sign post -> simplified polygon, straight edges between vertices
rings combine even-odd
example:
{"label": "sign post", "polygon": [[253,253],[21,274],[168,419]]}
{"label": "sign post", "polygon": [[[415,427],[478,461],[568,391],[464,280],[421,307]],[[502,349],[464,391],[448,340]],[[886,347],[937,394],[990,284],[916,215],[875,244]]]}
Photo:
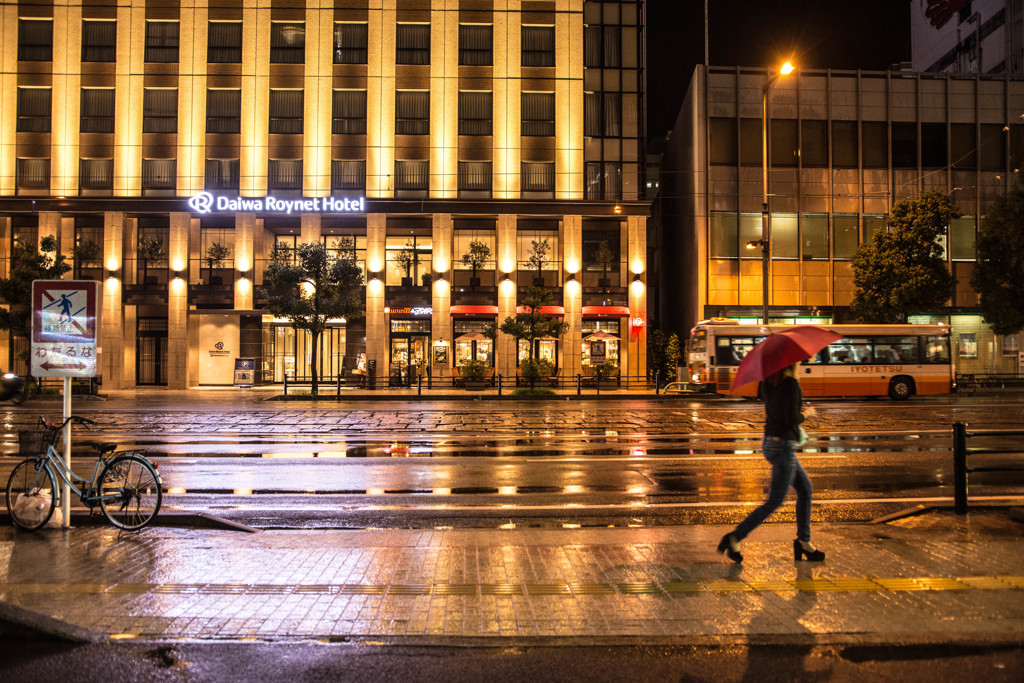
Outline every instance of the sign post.
{"label": "sign post", "polygon": [[[38,280],[32,282],[32,315],[30,341],[30,367],[32,375],[38,377],[63,377],[63,418],[65,422],[71,415],[71,377],[96,377],[97,341],[99,325],[99,285],[98,281]],[[70,526],[70,487],[66,482],[63,486],[62,505],[63,527]],[[71,426],[68,422],[64,428],[64,463],[70,471]]]}

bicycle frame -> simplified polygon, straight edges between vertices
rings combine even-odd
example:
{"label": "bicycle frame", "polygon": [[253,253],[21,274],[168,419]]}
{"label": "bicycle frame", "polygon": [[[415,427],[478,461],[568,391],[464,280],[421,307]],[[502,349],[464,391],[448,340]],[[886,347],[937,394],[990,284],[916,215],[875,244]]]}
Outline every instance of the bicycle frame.
{"label": "bicycle frame", "polygon": [[[46,454],[41,459],[40,473],[45,469],[57,479],[68,486],[73,494],[78,496],[87,507],[92,508],[98,505],[101,497],[95,489],[96,481],[103,467],[107,463],[100,457],[96,458],[91,479],[87,479],[76,474],[64,463],[60,453],[52,445],[48,445]],[[74,482],[79,482],[84,485],[82,489],[78,488]],[[56,491],[53,496],[58,496]]]}

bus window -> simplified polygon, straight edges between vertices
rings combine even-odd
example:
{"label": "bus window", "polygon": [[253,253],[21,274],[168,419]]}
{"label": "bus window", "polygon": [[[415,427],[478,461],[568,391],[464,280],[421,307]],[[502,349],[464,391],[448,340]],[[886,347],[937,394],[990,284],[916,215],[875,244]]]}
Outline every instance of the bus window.
{"label": "bus window", "polygon": [[846,337],[829,345],[828,349],[829,353],[830,363],[870,363],[872,355],[871,351],[872,345],[870,340],[866,338]]}
{"label": "bus window", "polygon": [[764,339],[764,336],[752,337],[747,336],[741,337],[725,337],[719,336],[716,340],[716,364],[720,366],[738,366],[747,353],[758,343]]}
{"label": "bus window", "polygon": [[924,336],[925,348],[925,363],[940,363],[944,364],[949,363],[950,356],[948,336]]}
{"label": "bus window", "polygon": [[706,350],[707,332],[704,330],[696,330],[691,337],[690,348],[690,353],[704,353]]}
{"label": "bus window", "polygon": [[874,362],[882,364],[919,364],[918,342],[917,337],[875,337],[874,342]]}

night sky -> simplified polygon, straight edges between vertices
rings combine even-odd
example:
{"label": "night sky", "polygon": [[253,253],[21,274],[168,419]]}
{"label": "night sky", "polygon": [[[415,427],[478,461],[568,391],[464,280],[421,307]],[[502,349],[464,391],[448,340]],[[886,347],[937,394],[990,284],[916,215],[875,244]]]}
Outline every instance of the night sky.
{"label": "night sky", "polygon": [[[894,63],[910,60],[910,0],[857,0],[853,3],[833,0],[709,0],[710,64],[714,66],[765,66],[791,59],[800,67],[816,69],[851,69],[884,70]],[[659,137],[672,127],[695,66],[704,60],[703,33],[703,0],[647,0],[648,137]]]}

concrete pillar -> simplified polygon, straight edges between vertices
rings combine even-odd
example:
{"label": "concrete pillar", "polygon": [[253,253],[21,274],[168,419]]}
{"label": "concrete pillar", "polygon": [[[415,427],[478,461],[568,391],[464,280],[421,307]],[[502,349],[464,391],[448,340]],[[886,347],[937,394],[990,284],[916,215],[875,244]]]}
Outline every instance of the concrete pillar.
{"label": "concrete pillar", "polygon": [[254,246],[256,227],[256,219],[254,214],[237,214],[235,222],[234,266],[239,275],[235,282],[234,299],[234,309],[239,310],[253,310],[254,270],[255,253]]}
{"label": "concrete pillar", "polygon": [[52,236],[59,239],[61,232],[61,214],[56,212],[38,212],[37,248],[45,236]]}
{"label": "concrete pillar", "polygon": [[300,243],[309,243],[307,242],[317,243],[321,241],[321,215],[317,213],[302,213],[300,219]]}
{"label": "concrete pillar", "polygon": [[[632,377],[646,377],[647,367],[647,273],[646,216],[630,216],[627,220],[627,254],[630,318],[627,322],[629,331],[629,340],[623,366],[626,370],[619,370]],[[639,280],[633,281],[634,275],[639,275]]]}
{"label": "concrete pillar", "polygon": [[388,376],[388,360],[389,338],[388,319],[384,312],[385,300],[385,288],[384,284],[386,233],[386,214],[366,214],[366,230],[367,236],[366,259],[367,277],[372,278],[371,273],[379,273],[379,279],[369,279],[366,289],[366,347],[367,361],[376,361],[378,387],[382,381],[386,384]]}
{"label": "concrete pillar", "polygon": [[103,296],[99,361],[104,389],[124,389],[124,344],[123,301],[124,269],[123,255],[125,224],[125,214],[121,212],[105,212],[104,217],[103,242],[103,262],[105,271],[110,275],[103,280]]}
{"label": "concrete pillar", "polygon": [[[172,278],[168,285],[168,360],[167,389],[187,389],[190,381],[188,364],[189,336],[188,332],[189,324],[188,313],[187,278]],[[189,213],[171,213],[170,217],[168,259],[173,268],[184,264],[181,272],[187,270],[187,263],[189,240],[189,233],[192,228],[192,219]]]}
{"label": "concrete pillar", "polygon": [[[453,222],[451,214],[434,214],[432,222],[432,265],[435,276],[445,278],[434,280],[432,288],[432,346],[442,340],[451,345],[453,338],[452,322],[450,310],[451,304],[451,291],[453,235]],[[453,361],[450,350],[448,364],[434,365],[432,354],[429,362],[434,378],[450,378],[450,365]]]}
{"label": "concrete pillar", "polygon": [[575,280],[566,280],[563,287],[564,321],[570,325],[561,341],[561,359],[560,376],[565,379],[569,379],[581,372],[582,304],[582,216],[563,216],[560,232],[560,240],[563,251],[563,261],[565,274],[573,273],[577,276]]}
{"label": "concrete pillar", "polygon": [[[498,291],[498,311],[497,322],[499,327],[506,317],[515,317],[517,302],[516,272],[517,268],[516,215],[503,214],[498,216],[496,223],[496,250],[499,282]],[[496,340],[496,372],[506,378],[514,378],[516,365],[516,342],[512,337],[499,333]],[[500,279],[507,273],[511,276],[509,280]]]}
{"label": "concrete pillar", "polygon": [[[11,232],[11,217],[0,216],[0,264],[9,264],[10,260]],[[11,356],[10,335],[9,330],[0,330],[0,366],[4,369],[13,371],[13,360]],[[5,269],[5,274],[9,274],[9,266]],[[0,181],[0,191],[2,191],[2,181]],[[4,154],[0,152],[0,159]],[[0,83],[4,79],[0,77]]]}
{"label": "concrete pillar", "polygon": [[71,268],[68,272],[63,275],[61,279],[74,279],[74,257],[75,235],[75,221],[74,217],[62,217],[60,221],[58,236],[58,253],[64,255],[66,262]]}

